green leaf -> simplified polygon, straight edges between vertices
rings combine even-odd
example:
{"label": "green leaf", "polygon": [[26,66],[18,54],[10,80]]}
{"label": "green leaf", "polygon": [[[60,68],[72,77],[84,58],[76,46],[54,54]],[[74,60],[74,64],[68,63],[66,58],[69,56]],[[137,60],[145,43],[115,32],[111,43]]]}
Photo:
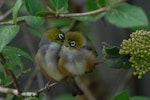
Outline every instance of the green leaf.
{"label": "green leaf", "polygon": [[[110,5],[119,1],[120,0],[105,0],[107,1],[107,5]],[[100,0],[100,1],[101,1],[102,0]]]}
{"label": "green leaf", "polygon": [[11,76],[7,76],[7,78],[4,78],[3,83],[5,85],[9,83],[13,80]]}
{"label": "green leaf", "polygon": [[28,97],[22,100],[43,100],[44,95],[42,94],[41,94],[37,97],[39,98],[33,97]]}
{"label": "green leaf", "polygon": [[14,55],[20,57],[24,57],[30,60],[32,60],[32,58],[29,54],[22,50],[18,48],[9,46],[7,46],[3,49],[2,53],[9,55]]}
{"label": "green leaf", "polygon": [[71,95],[64,95],[60,96],[54,99],[55,100],[76,100],[75,97],[74,97]]}
{"label": "green leaf", "polygon": [[102,7],[108,6],[106,5],[110,3],[108,2],[113,0],[111,0],[98,0],[98,2],[101,6]]}
{"label": "green leaf", "polygon": [[102,53],[103,58],[104,62],[104,65],[105,63],[108,67],[113,68],[119,68],[130,69],[131,67],[131,63],[129,61],[130,56],[126,55],[127,56],[121,55],[120,56],[119,51],[120,49],[118,47],[109,45],[109,44],[103,42],[102,44],[104,45]]}
{"label": "green leaf", "polygon": [[35,15],[42,17],[44,17],[50,15],[54,15],[54,13],[52,13],[49,11],[41,11],[39,12]]}
{"label": "green leaf", "polygon": [[14,6],[12,14],[13,16],[13,21],[16,25],[17,21],[17,18],[18,12],[21,7],[22,3],[23,5],[23,0],[17,0],[17,1]]}
{"label": "green leaf", "polygon": [[6,67],[9,69],[14,69],[15,66],[18,66],[22,69],[24,65],[23,64],[21,60],[21,57],[24,57],[30,60],[32,60],[31,56],[22,50],[18,48],[9,46],[5,46],[7,47],[4,47],[3,51],[1,52],[6,55],[7,63],[6,62]]}
{"label": "green leaf", "polygon": [[3,65],[1,63],[0,65],[0,84],[1,84],[5,83],[3,82],[5,78]]}
{"label": "green leaf", "polygon": [[13,94],[7,94],[6,99],[7,100],[13,100],[14,96]]}
{"label": "green leaf", "polygon": [[39,12],[43,10],[43,9],[42,5],[41,0],[23,0],[25,1],[25,5],[28,12],[31,14],[35,15]]}
{"label": "green leaf", "polygon": [[[86,6],[85,4],[86,11],[91,11],[96,10],[101,8],[105,5],[106,1],[102,0],[86,0]],[[75,19],[83,21],[95,21],[103,17],[105,13],[101,13],[99,14],[98,14],[87,16],[75,17]]]}
{"label": "green leaf", "polygon": [[20,28],[18,25],[10,25],[6,26],[1,26],[0,29],[0,53],[4,47],[15,37],[18,32]]}
{"label": "green leaf", "polygon": [[107,43],[103,42],[102,41],[103,47],[103,54],[105,55],[102,55],[106,58],[110,58],[117,57],[121,56],[119,54],[119,47],[116,46],[112,46]]}
{"label": "green leaf", "polygon": [[52,21],[51,23],[51,27],[59,27],[70,26],[72,24],[73,20],[74,19],[68,18],[64,18],[62,19],[57,19]]}
{"label": "green leaf", "polygon": [[10,82],[11,80],[12,82],[12,79],[10,75],[8,78],[8,75],[6,79],[4,72],[5,74],[4,67],[1,63],[0,65],[0,84],[3,85],[4,85]]}
{"label": "green leaf", "polygon": [[128,92],[126,91],[124,91],[120,93],[111,100],[130,100],[129,97]]}
{"label": "green leaf", "polygon": [[99,2],[99,0],[86,0],[86,4],[85,5],[86,11],[91,11],[99,9],[102,7]]}
{"label": "green leaf", "polygon": [[29,97],[27,98],[23,99],[25,100],[40,100],[38,98],[34,97]]}
{"label": "green leaf", "polygon": [[141,96],[133,96],[135,97],[131,97],[130,100],[150,100],[150,98]]}
{"label": "green leaf", "polygon": [[56,13],[67,13],[68,11],[68,0],[49,0],[51,4],[51,6],[55,9]]}
{"label": "green leaf", "polygon": [[44,24],[45,20],[43,17],[33,16],[27,16],[25,19],[26,23],[30,26],[34,28],[39,28],[40,27]]}
{"label": "green leaf", "polygon": [[148,24],[148,21],[146,15],[142,9],[138,7],[125,3],[120,3],[122,4],[119,4],[109,10],[106,15],[107,20],[111,23],[119,27],[127,28],[130,27],[145,26],[149,25]]}

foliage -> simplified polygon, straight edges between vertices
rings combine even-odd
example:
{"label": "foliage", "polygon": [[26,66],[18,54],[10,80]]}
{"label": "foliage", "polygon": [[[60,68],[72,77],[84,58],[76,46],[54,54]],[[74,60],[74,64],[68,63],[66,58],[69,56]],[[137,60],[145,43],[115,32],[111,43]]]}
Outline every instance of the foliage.
{"label": "foliage", "polygon": [[131,65],[129,61],[128,61],[130,56],[126,55],[128,56],[120,55],[119,53],[119,49],[120,51],[119,47],[115,46],[112,46],[108,44],[103,42],[104,48],[103,46],[102,56],[103,54],[104,65],[105,63],[108,67],[115,68],[122,68],[127,69],[131,68],[130,64]]}
{"label": "foliage", "polygon": [[[4,21],[3,19],[4,25],[0,27],[0,80],[0,84],[6,86],[13,80],[12,77],[6,75],[5,69],[10,70],[12,70],[17,77],[21,72],[25,71],[24,70],[24,65],[22,57],[32,61],[32,59],[31,55],[26,52],[26,51],[14,46],[8,46],[11,41],[17,36],[22,28],[20,27],[20,23],[24,22],[28,25],[29,25],[27,30],[39,38],[42,36],[42,33],[38,30],[43,27],[45,23],[45,19],[49,18],[55,18],[49,23],[51,27],[56,27],[60,28],[64,30],[69,30],[72,23],[76,22],[77,21],[81,23],[76,26],[81,30],[87,30],[88,22],[95,21],[99,20],[105,17],[109,23],[110,23],[119,27],[124,28],[143,27],[148,26],[148,21],[146,15],[143,10],[139,7],[126,3],[121,2],[123,3],[118,3],[118,0],[86,0],[84,7],[85,8],[85,12],[83,17],[82,13],[77,16],[76,15],[77,11],[76,13],[70,13],[69,8],[70,8],[69,1],[70,0],[48,0],[48,6],[46,10],[41,0],[17,0],[13,7],[12,15],[12,19],[8,19],[11,21]],[[130,54],[128,55],[120,55],[119,53],[120,47],[112,46],[106,43],[103,43],[104,46],[103,51],[103,59],[105,64],[111,68],[119,68],[130,69],[131,67],[131,62],[129,62]],[[126,90],[113,98],[112,100],[149,100],[149,98],[143,97],[129,97],[129,96]],[[71,96],[65,95],[67,96],[62,96],[55,99],[56,100],[75,100],[75,98]],[[26,16],[20,16],[20,13],[23,6],[27,12],[26,11]],[[43,98],[41,97],[39,98],[27,98],[24,100],[40,100]],[[13,96],[9,94],[7,96],[8,100],[13,98],[15,96]],[[20,100],[24,98],[22,98],[17,96],[15,100]],[[103,10],[100,12],[95,12],[99,10]],[[82,26],[85,25],[85,27]]]}
{"label": "foliage", "polygon": [[139,30],[135,32],[134,31],[131,35],[130,33],[130,38],[127,40],[123,40],[122,44],[121,45],[121,50],[118,52],[122,55],[129,55],[131,56],[129,60],[130,63],[131,61],[132,65],[130,65],[134,68],[135,68],[134,76],[135,75],[139,76],[138,77],[138,78],[142,78],[142,75],[146,74],[150,69],[149,65],[150,67],[149,59],[150,61],[150,46],[149,48],[150,40],[149,42],[150,36],[150,31],[147,31]]}
{"label": "foliage", "polygon": [[147,97],[137,96],[130,97],[128,93],[128,91],[124,90],[126,91],[123,91],[115,96],[112,100],[150,100],[150,98]]}

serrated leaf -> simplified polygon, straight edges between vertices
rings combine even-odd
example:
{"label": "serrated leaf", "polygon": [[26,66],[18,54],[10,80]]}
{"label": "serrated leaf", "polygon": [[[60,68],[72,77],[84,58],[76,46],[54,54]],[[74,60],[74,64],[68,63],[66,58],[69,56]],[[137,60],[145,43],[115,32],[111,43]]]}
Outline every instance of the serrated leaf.
{"label": "serrated leaf", "polygon": [[7,55],[7,58],[8,60],[6,64],[7,69],[13,70],[15,66],[19,66],[22,70],[24,66],[22,62],[20,57],[13,55]]}
{"label": "serrated leaf", "polygon": [[52,21],[51,23],[51,27],[59,27],[70,26],[74,20],[70,18],[64,18],[62,19],[57,19]]}
{"label": "serrated leaf", "polygon": [[109,10],[106,15],[107,20],[111,23],[119,27],[127,28],[130,27],[145,26],[149,25],[148,24],[148,21],[146,15],[143,10],[139,7],[134,6],[126,3],[123,3],[119,4]]}
{"label": "serrated leaf", "polygon": [[6,55],[6,59],[7,61],[6,66],[8,69],[12,69],[13,70],[15,66],[19,66],[22,70],[24,66],[21,60],[21,57],[24,57],[30,60],[32,60],[31,56],[22,50],[18,48],[9,46],[5,46],[7,47],[4,47],[3,51],[1,52]]}
{"label": "serrated leaf", "polygon": [[129,61],[130,56],[127,55],[125,56],[119,54],[119,48],[115,46],[112,46],[108,44],[103,42],[104,48],[103,46],[102,56],[104,61],[104,65],[105,63],[108,67],[113,68],[119,68],[130,69],[131,67],[131,63]]}
{"label": "serrated leaf", "polygon": [[128,92],[126,91],[124,91],[120,93],[111,100],[130,100],[129,97]]}
{"label": "serrated leaf", "polygon": [[9,25],[7,26],[1,26],[0,29],[0,53],[4,47],[16,36],[20,28],[18,25]]}
{"label": "serrated leaf", "polygon": [[51,4],[51,6],[55,9],[56,13],[67,13],[68,11],[68,0],[49,0]]}
{"label": "serrated leaf", "polygon": [[9,46],[7,46],[3,49],[2,53],[9,55],[13,55],[19,57],[24,57],[30,60],[32,60],[32,58],[29,54],[22,50],[18,48]]}
{"label": "serrated leaf", "polygon": [[150,100],[150,98],[149,97],[139,96],[133,96],[135,97],[131,97],[130,100]]}
{"label": "serrated leaf", "polygon": [[18,12],[21,7],[22,3],[23,5],[23,0],[17,0],[17,1],[14,6],[13,9],[12,16],[13,14],[13,21],[16,25],[17,21],[17,18]]}
{"label": "serrated leaf", "polygon": [[86,11],[91,11],[99,9],[102,7],[99,3],[99,0],[86,0],[86,4],[85,5]]}
{"label": "serrated leaf", "polygon": [[43,10],[42,4],[40,0],[23,0],[25,1],[25,5],[27,10],[30,14],[35,15],[39,12]]}
{"label": "serrated leaf", "polygon": [[[91,11],[96,10],[101,8],[105,5],[106,1],[100,0],[86,0],[86,6],[85,4],[86,11]],[[95,21],[103,17],[105,13],[99,13],[101,14],[96,14],[88,16],[75,17],[75,19],[83,21]]]}
{"label": "serrated leaf", "polygon": [[108,58],[119,57],[120,56],[119,53],[119,47],[115,46],[111,46],[110,44],[104,42],[102,43],[103,45],[103,57],[107,59]]}
{"label": "serrated leaf", "polygon": [[107,59],[104,60],[104,65],[105,63],[108,67],[113,68],[119,68],[130,69],[131,68],[131,64],[129,62],[129,57],[127,56],[121,56],[119,57],[118,57],[114,58],[116,57]]}
{"label": "serrated leaf", "polygon": [[108,6],[107,5],[110,0],[98,0],[98,2],[101,6],[102,7]]}
{"label": "serrated leaf", "polygon": [[45,20],[43,17],[33,16],[27,16],[25,19],[26,23],[30,26],[34,28],[39,28],[40,27],[44,24]]}

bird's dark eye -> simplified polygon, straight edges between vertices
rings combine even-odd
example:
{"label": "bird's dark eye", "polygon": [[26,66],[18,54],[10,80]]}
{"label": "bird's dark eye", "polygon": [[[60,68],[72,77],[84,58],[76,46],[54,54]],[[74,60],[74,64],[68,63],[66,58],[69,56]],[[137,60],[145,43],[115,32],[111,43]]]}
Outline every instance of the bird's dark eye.
{"label": "bird's dark eye", "polygon": [[76,42],[75,41],[71,41],[70,44],[73,48],[74,47],[76,46]]}
{"label": "bird's dark eye", "polygon": [[64,34],[60,34],[62,33],[58,34],[58,38],[61,40],[65,39],[64,38]]}

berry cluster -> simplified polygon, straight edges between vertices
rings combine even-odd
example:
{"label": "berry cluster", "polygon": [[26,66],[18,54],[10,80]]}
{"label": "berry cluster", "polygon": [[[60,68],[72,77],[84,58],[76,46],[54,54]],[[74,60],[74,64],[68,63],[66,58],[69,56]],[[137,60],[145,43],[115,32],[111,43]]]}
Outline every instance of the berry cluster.
{"label": "berry cluster", "polygon": [[122,55],[129,55],[131,56],[129,60],[130,63],[131,61],[132,65],[131,65],[134,69],[135,67],[135,72],[133,74],[138,76],[139,79],[142,78],[142,74],[143,75],[150,70],[150,31],[146,31],[141,30],[134,32],[131,34],[129,39],[127,40],[123,40],[122,45],[121,43],[121,48],[119,52]]}

